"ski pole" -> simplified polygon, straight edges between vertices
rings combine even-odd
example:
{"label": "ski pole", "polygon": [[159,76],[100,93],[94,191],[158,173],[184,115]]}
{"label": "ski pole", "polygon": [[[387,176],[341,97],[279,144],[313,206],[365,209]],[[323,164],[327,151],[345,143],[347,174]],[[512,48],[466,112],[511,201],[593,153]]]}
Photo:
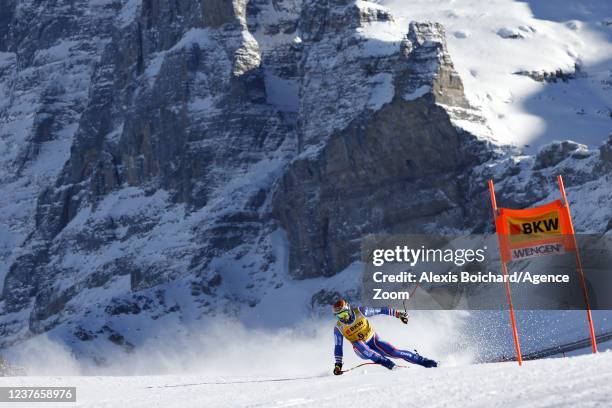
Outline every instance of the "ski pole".
{"label": "ski pole", "polygon": [[406,314],[407,316],[407,302],[412,299],[412,298],[414,294],[418,288],[419,287],[419,283],[417,283],[414,288],[410,293],[408,297],[408,300],[404,299],[402,301],[404,307],[404,311]]}
{"label": "ski pole", "polygon": [[[410,293],[409,298],[408,300],[412,299],[412,298],[414,295],[419,286],[419,283],[417,283],[414,288]],[[404,300],[405,302],[405,299]]]}

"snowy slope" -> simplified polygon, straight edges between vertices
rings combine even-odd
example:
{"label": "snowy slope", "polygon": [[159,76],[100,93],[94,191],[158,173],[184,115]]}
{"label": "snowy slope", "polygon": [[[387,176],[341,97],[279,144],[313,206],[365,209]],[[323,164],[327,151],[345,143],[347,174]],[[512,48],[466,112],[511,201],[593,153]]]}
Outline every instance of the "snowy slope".
{"label": "snowy slope", "polygon": [[[404,0],[377,0],[382,4],[390,8],[401,26],[412,20],[441,22],[446,28],[449,51],[463,82],[468,100],[485,115],[490,131],[466,122],[460,123],[470,131],[488,134],[494,139],[504,143],[511,143],[530,151],[554,140],[570,139],[597,148],[612,130],[612,5],[607,0],[529,1],[495,0],[484,3],[473,0],[418,0],[408,2]],[[559,71],[574,77],[564,82],[561,78],[555,82],[537,81],[530,77],[516,73],[555,73]]]}
{"label": "snowy slope", "polygon": [[[120,377],[20,377],[0,380],[0,386],[77,386],[77,407],[107,407],[111,406],[154,407],[391,407],[608,407],[612,396],[612,352],[598,355],[527,362],[520,369],[514,362],[433,369],[429,370],[415,367],[389,372],[379,367],[359,369],[339,377],[333,377],[327,371],[319,370],[305,376],[262,377],[174,376]],[[45,406],[64,406],[67,404],[46,404]]]}

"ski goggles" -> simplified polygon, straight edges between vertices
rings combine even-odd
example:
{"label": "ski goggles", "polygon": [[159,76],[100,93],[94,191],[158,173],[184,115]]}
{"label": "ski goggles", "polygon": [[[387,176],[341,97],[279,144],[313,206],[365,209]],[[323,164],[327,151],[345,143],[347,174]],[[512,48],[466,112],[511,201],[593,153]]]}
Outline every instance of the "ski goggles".
{"label": "ski goggles", "polygon": [[336,317],[340,320],[346,320],[349,318],[350,314],[350,312],[346,310],[340,312],[335,314]]}

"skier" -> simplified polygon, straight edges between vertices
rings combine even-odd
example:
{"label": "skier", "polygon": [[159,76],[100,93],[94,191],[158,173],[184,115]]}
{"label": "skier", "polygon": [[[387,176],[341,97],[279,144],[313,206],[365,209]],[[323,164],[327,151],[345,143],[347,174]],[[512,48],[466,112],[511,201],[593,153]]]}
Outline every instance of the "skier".
{"label": "skier", "polygon": [[355,353],[362,359],[370,360],[391,370],[395,368],[395,363],[388,358],[401,358],[408,362],[420,365],[427,368],[437,367],[437,362],[419,355],[416,351],[412,352],[397,349],[389,343],[381,340],[371,327],[367,318],[376,315],[387,315],[399,318],[405,324],[409,323],[407,314],[387,307],[379,308],[356,307],[352,308],[344,299],[340,299],[333,306],[333,312],[338,320],[334,329],[335,345],[334,351],[335,359],[334,375],[342,375],[343,343],[344,337],[352,343]]}

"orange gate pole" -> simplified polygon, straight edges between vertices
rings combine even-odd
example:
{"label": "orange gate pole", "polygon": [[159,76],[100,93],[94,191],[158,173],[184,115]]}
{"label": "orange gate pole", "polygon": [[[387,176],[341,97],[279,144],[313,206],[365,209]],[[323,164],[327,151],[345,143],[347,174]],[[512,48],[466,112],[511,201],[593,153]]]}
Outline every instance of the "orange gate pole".
{"label": "orange gate pole", "polygon": [[595,332],[591,312],[587,288],[585,280],[583,268],[575,235],[573,224],[571,217],[569,202],[567,199],[562,176],[558,174],[557,179],[563,202],[567,209],[569,215],[569,225],[571,234],[573,241],[576,264],[582,290],[585,302],[587,318],[591,340],[592,350],[593,353],[597,353],[597,346]]}
{"label": "orange gate pole", "polygon": [[[511,322],[514,341],[518,365],[522,366],[522,356],[515,317],[508,276],[507,265],[501,258],[502,270],[505,283],[505,290],[509,308],[509,314]],[[494,221],[496,221],[498,214],[498,207],[497,207],[493,181],[490,179],[488,183],[490,194],[494,217]],[[500,251],[502,250],[502,243],[499,234],[497,234]]]}

